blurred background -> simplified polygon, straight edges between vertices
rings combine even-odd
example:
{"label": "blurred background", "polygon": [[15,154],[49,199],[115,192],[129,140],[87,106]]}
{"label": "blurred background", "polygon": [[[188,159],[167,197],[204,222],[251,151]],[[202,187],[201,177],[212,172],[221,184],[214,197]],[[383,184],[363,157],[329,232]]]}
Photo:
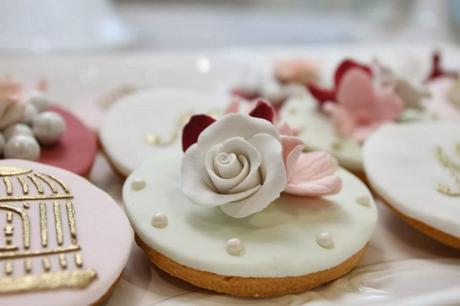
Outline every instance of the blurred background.
{"label": "blurred background", "polygon": [[25,52],[39,53],[98,50],[181,50],[257,46],[289,46],[311,44],[333,44],[349,42],[456,42],[459,36],[460,16],[460,1],[452,0],[321,0],[235,0],[231,1],[217,0],[186,1],[148,0],[0,0],[0,52],[12,53]]}

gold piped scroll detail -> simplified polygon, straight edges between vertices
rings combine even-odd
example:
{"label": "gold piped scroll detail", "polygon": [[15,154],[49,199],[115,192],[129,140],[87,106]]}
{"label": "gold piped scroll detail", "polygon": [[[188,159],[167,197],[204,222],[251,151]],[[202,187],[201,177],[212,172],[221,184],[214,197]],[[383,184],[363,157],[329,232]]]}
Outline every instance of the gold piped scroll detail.
{"label": "gold piped scroll detail", "polygon": [[29,191],[28,184],[27,185],[26,181],[23,176],[17,176],[17,180],[18,180],[22,188],[23,194],[26,195],[27,195]]}
{"label": "gold piped scroll detail", "polygon": [[30,174],[28,175],[26,176],[28,177],[30,181],[31,180],[33,184],[36,188],[39,194],[43,194],[44,192],[44,190],[40,182],[36,177]]}
{"label": "gold piped scroll detail", "polygon": [[458,159],[459,157],[459,162],[457,162],[446,153],[442,147],[437,147],[435,151],[435,155],[437,159],[443,167],[447,169],[449,173],[453,180],[453,184],[456,187],[450,187],[452,186],[442,183],[438,183],[436,186],[436,190],[441,193],[448,196],[455,197],[460,197],[460,142],[455,145],[455,149]]}
{"label": "gold piped scroll detail", "polygon": [[46,203],[42,202],[40,203],[39,204],[39,209],[40,227],[41,243],[43,247],[47,247],[48,243],[48,231],[47,212],[47,208]]}
{"label": "gold piped scroll detail", "polygon": [[69,188],[68,188],[65,183],[56,177],[52,175],[46,174],[41,174],[53,180],[60,185],[62,189],[63,189],[65,193],[69,194],[70,192]]}
{"label": "gold piped scroll detail", "polygon": [[73,204],[71,201],[67,201],[66,204],[67,215],[70,232],[72,241],[73,244],[77,244],[77,235],[75,217],[75,212]]}
{"label": "gold piped scroll detail", "polygon": [[187,112],[183,114],[182,114],[178,120],[176,124],[170,137],[166,139],[162,139],[158,134],[149,132],[145,134],[145,139],[147,143],[153,146],[169,146],[173,144],[176,140],[181,130],[184,126],[190,119],[192,115],[192,112]]}
{"label": "gold piped scroll detail", "polygon": [[[5,212],[6,221],[2,227],[4,232],[5,245],[0,245],[0,265],[3,269],[0,273],[0,295],[10,293],[41,290],[50,290],[62,288],[83,288],[89,285],[97,276],[96,271],[89,269],[83,270],[83,263],[82,250],[78,242],[76,204],[72,201],[74,197],[67,186],[60,180],[54,176],[43,173],[36,173],[31,170],[11,167],[0,167],[0,178],[6,188],[0,189],[0,210]],[[23,263],[23,269],[12,272],[17,262]],[[22,238],[22,245],[20,240],[15,238]],[[74,264],[68,265],[71,260]],[[32,236],[31,231],[36,231]]]}
{"label": "gold piped scroll detail", "polygon": [[0,166],[0,176],[13,176],[25,174],[32,172],[32,170],[30,169],[25,169],[16,167],[4,166]]}
{"label": "gold piped scroll detail", "polygon": [[3,179],[4,183],[6,187],[7,195],[12,195],[13,193],[13,187],[11,182],[8,176],[4,176]]}
{"label": "gold piped scroll detail", "polygon": [[62,271],[56,272],[52,272],[36,275],[29,274],[21,277],[8,277],[0,278],[0,294],[16,293],[21,292],[34,291],[53,290],[62,288],[77,289],[85,288],[98,277],[96,271],[90,269],[88,270]]}
{"label": "gold piped scroll detail", "polygon": [[58,245],[62,245],[63,243],[63,239],[62,220],[61,214],[60,203],[57,201],[56,200],[53,204],[54,219],[55,225],[56,234],[56,238]]}
{"label": "gold piped scroll detail", "polygon": [[47,177],[41,174],[37,173],[34,174],[34,175],[45,183],[51,189],[53,193],[57,194],[58,192],[58,190],[56,186],[53,181],[52,181]]}

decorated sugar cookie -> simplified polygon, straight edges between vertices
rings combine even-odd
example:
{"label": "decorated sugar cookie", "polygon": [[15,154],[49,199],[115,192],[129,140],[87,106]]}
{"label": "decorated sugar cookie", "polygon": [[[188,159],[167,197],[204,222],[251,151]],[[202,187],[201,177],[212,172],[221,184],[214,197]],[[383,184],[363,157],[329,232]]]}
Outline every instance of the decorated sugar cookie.
{"label": "decorated sugar cookie", "polygon": [[231,113],[216,119],[207,115],[194,115],[185,126],[182,136],[183,156],[160,151],[132,173],[123,186],[123,196],[127,213],[137,235],[137,241],[156,266],[172,275],[200,287],[232,295],[258,297],[273,296],[305,291],[337,278],[351,270],[363,255],[376,223],[377,213],[371,193],[360,180],[345,170],[337,168],[337,162],[326,152],[303,153],[303,142],[297,137],[283,135],[272,122],[273,110],[262,102],[249,113]]}
{"label": "decorated sugar cookie", "polygon": [[100,129],[100,140],[104,150],[116,170],[123,176],[127,176],[145,160],[154,157],[160,152],[164,151],[168,154],[179,154],[181,131],[183,126],[194,112],[199,111],[214,113],[219,111],[219,104],[225,98],[215,95],[210,95],[197,92],[168,89],[147,89],[124,97],[115,102],[113,106],[107,111]]}
{"label": "decorated sugar cookie", "polygon": [[373,188],[395,212],[411,225],[425,234],[446,244],[460,249],[460,221],[458,217],[460,212],[460,124],[456,122],[421,122],[402,125],[391,124],[381,128],[368,139],[364,147],[364,161],[366,173],[369,181]]}
{"label": "decorated sugar cookie", "polygon": [[332,88],[324,88],[313,82],[306,84],[312,96],[297,97],[289,100],[280,111],[280,118],[298,130],[300,138],[304,140],[307,150],[325,150],[333,154],[343,166],[355,172],[363,171],[362,163],[361,145],[371,133],[384,124],[396,121],[406,121],[423,117],[422,113],[422,103],[427,94],[425,90],[398,76],[386,67],[377,62],[373,67],[350,60],[343,60],[336,69]]}
{"label": "decorated sugar cookie", "polygon": [[8,159],[0,161],[0,226],[1,230],[0,247],[0,304],[12,306],[33,305],[59,306],[64,305],[100,305],[108,298],[128,259],[132,242],[132,230],[123,212],[109,196],[89,183],[86,179],[62,169],[28,161]]}
{"label": "decorated sugar cookie", "polygon": [[241,77],[231,90],[234,95],[248,100],[261,99],[268,101],[277,109],[290,97],[305,94],[304,83],[318,79],[318,67],[312,60],[300,57],[295,58],[286,58],[278,60],[273,64],[260,67],[251,66]]}
{"label": "decorated sugar cookie", "polygon": [[83,176],[88,175],[97,152],[97,140],[95,134],[91,131],[73,115],[61,107],[52,104],[45,94],[46,83],[41,82],[33,89],[25,89],[23,85],[9,77],[0,80],[0,154],[5,158],[12,158],[32,160],[63,168]]}

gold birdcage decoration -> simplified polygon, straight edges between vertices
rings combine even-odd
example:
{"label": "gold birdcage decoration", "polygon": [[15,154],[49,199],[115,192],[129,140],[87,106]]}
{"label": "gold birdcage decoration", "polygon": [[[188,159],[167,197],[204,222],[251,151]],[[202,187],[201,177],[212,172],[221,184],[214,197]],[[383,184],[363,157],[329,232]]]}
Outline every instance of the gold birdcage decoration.
{"label": "gold birdcage decoration", "polygon": [[0,236],[0,294],[40,290],[53,290],[61,288],[83,288],[89,285],[96,277],[96,272],[92,269],[85,269],[82,254],[82,247],[79,243],[78,238],[74,198],[68,187],[58,178],[48,174],[35,172],[30,169],[11,167],[0,167],[0,230],[3,230],[3,240]]}

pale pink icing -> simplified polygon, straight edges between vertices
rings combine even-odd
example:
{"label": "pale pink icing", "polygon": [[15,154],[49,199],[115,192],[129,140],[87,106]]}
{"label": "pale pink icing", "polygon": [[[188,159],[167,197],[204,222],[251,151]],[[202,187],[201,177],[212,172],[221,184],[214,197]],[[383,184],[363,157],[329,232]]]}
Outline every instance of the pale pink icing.
{"label": "pale pink icing", "polygon": [[338,132],[343,135],[352,137],[359,141],[365,140],[369,134],[384,123],[392,121],[397,118],[403,110],[403,103],[399,96],[396,94],[391,86],[377,85],[372,85],[372,78],[366,73],[359,69],[351,69],[344,77],[338,88],[337,97],[337,103],[326,103],[324,109],[330,116]]}
{"label": "pale pink icing", "polygon": [[[76,224],[79,244],[82,248],[81,252],[84,264],[83,269],[94,269],[97,273],[97,278],[86,289],[68,289],[5,295],[0,295],[0,304],[12,306],[32,305],[37,306],[60,306],[64,305],[73,306],[89,305],[100,299],[111,287],[118,278],[127,262],[133,240],[133,233],[128,221],[121,208],[106,194],[81,177],[61,169],[23,160],[0,160],[0,166],[11,166],[32,169],[37,172],[54,175],[64,182],[70,190],[74,197],[73,201],[76,214]],[[40,248],[40,239],[38,202],[29,202],[30,206],[28,211],[31,221],[31,249]],[[15,259],[13,276],[23,274],[23,262]],[[49,256],[51,264],[51,270],[56,271],[60,270],[56,256]],[[63,217],[64,241],[65,245],[69,243],[67,221]],[[49,230],[49,247],[57,247],[54,231]],[[39,261],[34,260],[33,271],[43,271]],[[11,180],[15,192],[21,189],[18,180]],[[74,264],[71,257],[67,255],[69,269],[73,268]],[[14,227],[20,229],[19,218],[14,218]],[[7,204],[22,207],[22,202],[12,202]],[[48,207],[49,222],[52,222],[52,210]],[[35,188],[31,188],[30,195],[37,195]],[[45,185],[46,193],[52,193]],[[14,240],[15,244],[21,245],[20,241]],[[20,235],[15,235],[15,239],[20,239]]]}

